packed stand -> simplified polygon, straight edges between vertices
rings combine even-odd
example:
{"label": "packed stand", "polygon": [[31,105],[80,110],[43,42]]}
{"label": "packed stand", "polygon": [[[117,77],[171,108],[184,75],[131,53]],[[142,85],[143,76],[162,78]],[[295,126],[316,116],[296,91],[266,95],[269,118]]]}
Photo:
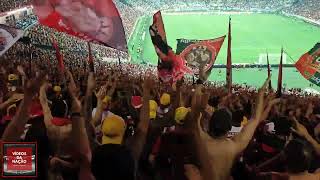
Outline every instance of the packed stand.
{"label": "packed stand", "polygon": [[[259,91],[243,86],[233,86],[233,93],[227,93],[224,87],[213,83],[199,84],[187,78],[172,85],[164,84],[158,81],[155,68],[151,66],[96,62],[94,73],[88,71],[87,55],[65,55],[65,70],[57,68],[54,52],[18,43],[11,49],[0,60],[1,86],[1,127],[2,141],[38,142],[38,179],[173,179],[177,180],[190,179],[213,179],[217,180],[238,179],[268,179],[268,177],[294,179],[319,179],[320,156],[320,102],[318,96],[284,95],[277,99],[275,93],[267,88],[268,80]],[[28,52],[34,52],[31,60]]]}
{"label": "packed stand", "polygon": [[298,15],[311,19],[318,21],[320,21],[320,2],[317,0],[304,0],[302,1],[298,1],[288,8],[285,11],[289,13]]}
{"label": "packed stand", "polygon": [[0,3],[0,12],[4,12],[20,8],[30,4],[30,0],[1,0]]}

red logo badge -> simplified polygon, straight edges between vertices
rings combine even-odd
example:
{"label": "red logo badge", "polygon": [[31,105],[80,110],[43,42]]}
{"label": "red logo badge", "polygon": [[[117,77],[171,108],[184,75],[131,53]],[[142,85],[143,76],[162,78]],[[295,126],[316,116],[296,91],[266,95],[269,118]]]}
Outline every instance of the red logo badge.
{"label": "red logo badge", "polygon": [[36,143],[21,143],[17,142],[13,143],[8,143],[6,142],[2,144],[3,155],[2,166],[3,167],[2,172],[2,177],[6,178],[13,177],[25,177],[23,178],[37,177],[37,148]]}

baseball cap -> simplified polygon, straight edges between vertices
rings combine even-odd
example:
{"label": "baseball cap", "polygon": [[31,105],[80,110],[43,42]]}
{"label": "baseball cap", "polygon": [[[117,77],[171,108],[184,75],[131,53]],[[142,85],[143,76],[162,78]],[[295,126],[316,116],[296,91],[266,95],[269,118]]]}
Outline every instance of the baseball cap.
{"label": "baseball cap", "polygon": [[225,108],[215,111],[209,123],[209,131],[210,135],[217,137],[225,135],[225,134],[231,130],[232,124],[232,115],[230,111],[227,109]]}
{"label": "baseball cap", "polygon": [[56,85],[55,87],[54,85],[53,91],[56,92],[61,92],[61,87]]}
{"label": "baseball cap", "polygon": [[149,102],[149,107],[150,105],[149,109],[150,115],[150,119],[155,119],[156,117],[158,105],[156,102],[157,101],[151,100]]}
{"label": "baseball cap", "polygon": [[190,109],[185,107],[180,107],[176,109],[175,112],[175,122],[178,124],[184,124],[184,119],[185,121],[186,116],[188,113],[189,111],[190,113]]}
{"label": "baseball cap", "polygon": [[160,104],[165,106],[170,104],[170,100],[171,98],[169,94],[167,93],[163,93],[160,99]]}
{"label": "baseball cap", "polygon": [[109,96],[105,96],[102,102],[107,104],[108,103],[111,101],[111,97]]}
{"label": "baseball cap", "polygon": [[102,140],[102,144],[122,144],[123,137],[125,133],[126,127],[125,121],[120,116],[114,115],[109,115],[111,116],[107,116],[104,120],[101,128],[103,135]]}

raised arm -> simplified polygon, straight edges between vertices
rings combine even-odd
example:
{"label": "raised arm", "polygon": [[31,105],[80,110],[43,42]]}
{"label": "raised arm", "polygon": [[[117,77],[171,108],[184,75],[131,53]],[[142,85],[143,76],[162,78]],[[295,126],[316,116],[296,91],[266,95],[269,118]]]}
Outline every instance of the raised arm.
{"label": "raised arm", "polygon": [[48,100],[46,94],[46,92],[48,85],[47,81],[46,83],[45,83],[40,87],[39,98],[42,109],[44,116],[44,122],[46,127],[49,128],[51,125],[52,127],[51,119],[53,118],[51,112],[51,111],[48,104]]}
{"label": "raised arm", "polygon": [[294,123],[296,124],[296,128],[294,130],[292,127],[292,131],[293,131],[302,137],[304,137],[314,148],[316,153],[320,156],[320,144],[308,133],[307,129],[294,118]]}
{"label": "raised arm", "polygon": [[144,146],[145,145],[146,137],[148,130],[150,117],[149,116],[149,108],[150,94],[150,90],[153,86],[153,81],[147,77],[146,78],[143,85],[143,105],[141,109],[140,116],[140,120],[137,126],[137,129],[135,134],[130,140],[128,143],[131,150],[133,156],[136,161],[136,163],[139,159]]}
{"label": "raised arm", "polygon": [[87,84],[87,88],[85,96],[84,107],[84,115],[85,119],[89,121],[89,123],[92,119],[92,113],[91,115],[92,109],[92,95],[96,85],[96,81],[93,72],[90,72],[88,78]]}
{"label": "raised arm", "polygon": [[212,171],[212,163],[211,163],[208,151],[206,144],[206,140],[201,136],[206,133],[204,133],[200,124],[200,121],[202,117],[201,111],[203,111],[208,101],[208,94],[202,94],[201,91],[202,86],[201,85],[197,85],[195,94],[194,95],[192,99],[192,103],[191,112],[189,113],[185,123],[186,128],[190,130],[192,133],[192,141],[194,148],[195,146],[196,154],[197,158],[200,164],[200,173],[202,177],[203,180],[208,180],[212,179],[213,176]]}
{"label": "raised arm", "polygon": [[101,121],[103,110],[103,98],[105,97],[106,93],[106,87],[104,86],[102,86],[99,91],[96,95],[97,99],[97,105],[95,113],[93,115],[93,119],[92,117],[91,121],[94,126],[98,126],[101,122],[100,119]]}
{"label": "raised arm", "polygon": [[24,130],[26,124],[29,118],[29,108],[32,102],[32,99],[36,94],[39,90],[39,87],[41,83],[42,78],[40,75],[39,77],[28,81],[25,86],[24,91],[24,98],[19,106],[18,110],[15,116],[9,124],[7,128],[6,128],[2,137],[2,141],[8,141],[10,142],[19,141],[19,139]]}
{"label": "raised arm", "polygon": [[265,98],[264,96],[267,88],[266,88],[270,80],[270,78],[268,78],[265,82],[263,86],[259,89],[259,91],[257,99],[257,103],[255,111],[254,118],[251,120],[249,122],[241,131],[240,133],[234,136],[232,140],[235,142],[236,153],[240,153],[246,148],[253,136],[256,129],[260,122],[262,122],[263,114],[268,114],[271,108],[265,108]]}
{"label": "raised arm", "polygon": [[0,104],[0,110],[2,110],[9,106],[10,105],[14,102],[17,102],[15,101],[20,100],[24,98],[24,94],[23,94],[16,93],[12,95],[9,99],[4,102]]}
{"label": "raised arm", "polygon": [[86,124],[85,119],[83,115],[84,114],[81,103],[77,97],[76,98],[75,91],[74,86],[73,86],[69,84],[69,85],[68,89],[72,99],[71,113],[72,112],[71,116],[72,124],[72,131],[71,135],[72,141],[74,146],[73,146],[77,161],[79,162],[79,168],[80,166],[79,175],[79,179],[87,179],[85,180],[93,179],[92,176],[90,169],[90,165],[92,156],[90,146],[90,144],[86,128]]}

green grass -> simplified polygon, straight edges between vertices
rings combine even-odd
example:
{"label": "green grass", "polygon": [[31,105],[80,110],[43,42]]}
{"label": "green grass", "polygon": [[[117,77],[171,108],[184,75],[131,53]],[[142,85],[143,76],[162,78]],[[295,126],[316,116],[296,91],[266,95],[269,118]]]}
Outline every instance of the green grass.
{"label": "green grass", "polygon": [[[264,14],[240,14],[236,15],[232,15],[232,55],[233,63],[253,63],[258,62],[259,54],[267,52],[274,54],[279,54],[282,46],[285,50],[294,60],[287,59],[287,63],[292,63],[300,58],[299,57],[313,47],[314,44],[319,41],[320,28],[297,19],[285,17],[280,15]],[[218,15],[210,14],[206,15],[194,14],[175,15],[169,14],[163,14],[164,23],[167,35],[168,43],[174,49],[176,49],[176,39],[180,38],[193,39],[212,39],[223,35],[227,35],[228,27],[228,19],[229,15]],[[151,16],[145,16],[140,19],[132,36],[129,42],[129,47],[133,62],[140,63],[144,61],[156,64],[157,60],[157,56],[153,47],[148,30],[148,26],[153,22]],[[233,77],[235,83],[246,83],[250,85],[259,86],[266,77],[266,68],[261,71],[254,69],[242,69],[238,71],[234,70]],[[304,88],[309,86],[309,82],[302,77],[294,68],[286,68],[284,71],[284,82],[289,87],[297,87]],[[217,59],[216,64],[226,64],[227,38],[224,44]],[[210,80],[225,81],[225,73],[224,69],[219,75],[219,69],[215,69],[211,75]],[[276,84],[277,69],[273,69],[273,75],[274,83]],[[142,49],[142,53],[137,53],[138,46]],[[135,45],[132,50],[133,43]],[[320,88],[314,88],[319,90]],[[143,34],[146,36],[141,36]]]}

